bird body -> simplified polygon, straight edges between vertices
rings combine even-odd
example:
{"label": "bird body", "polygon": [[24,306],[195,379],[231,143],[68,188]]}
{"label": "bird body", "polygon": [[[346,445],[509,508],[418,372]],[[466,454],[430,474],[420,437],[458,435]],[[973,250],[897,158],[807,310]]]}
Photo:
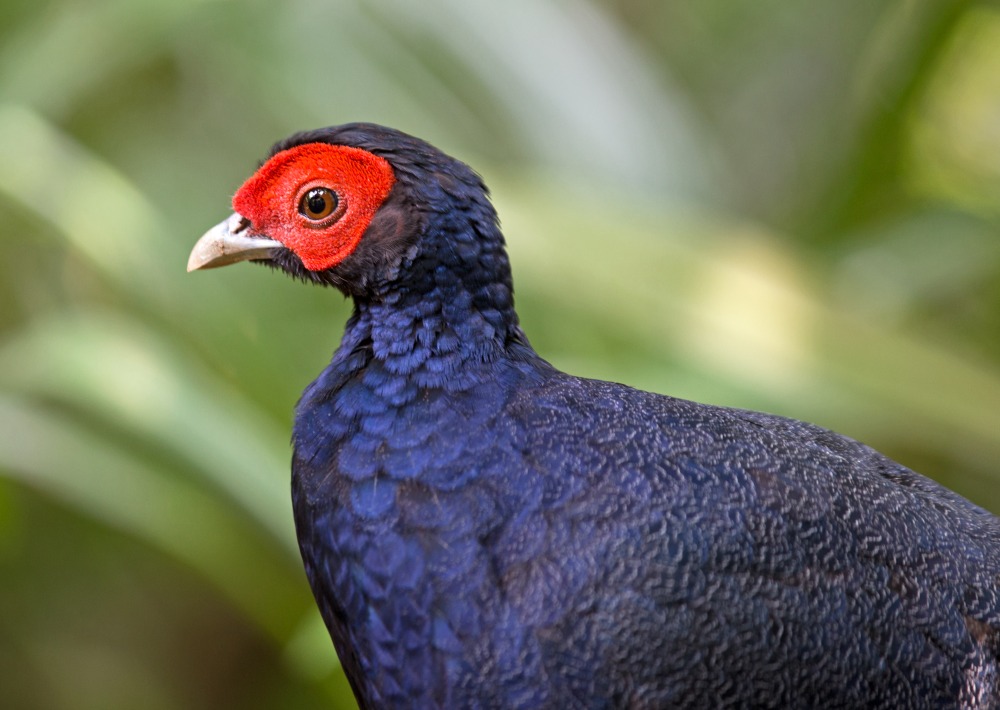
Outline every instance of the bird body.
{"label": "bird body", "polygon": [[535,354],[518,323],[504,241],[482,182],[468,167],[413,137],[364,123],[295,135],[272,148],[272,156],[233,199],[239,216],[208,233],[191,257],[194,268],[232,262],[235,248],[297,277],[337,287],[354,298],[355,308],[331,364],[305,391],[296,410],[292,483],[296,527],[307,576],[361,707],[1000,707],[1000,520],[950,491],[851,439],[812,425],[771,415],[705,405],[561,373]]}

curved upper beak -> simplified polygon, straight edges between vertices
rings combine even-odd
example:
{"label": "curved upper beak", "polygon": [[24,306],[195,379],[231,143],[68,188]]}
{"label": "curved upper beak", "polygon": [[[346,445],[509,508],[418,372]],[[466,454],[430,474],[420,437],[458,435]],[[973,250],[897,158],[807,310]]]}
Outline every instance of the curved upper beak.
{"label": "curved upper beak", "polygon": [[187,266],[187,271],[220,267],[242,261],[256,259],[269,259],[283,244],[274,240],[253,236],[248,233],[250,224],[248,220],[238,213],[234,213],[228,218],[206,232],[195,244],[190,254]]}

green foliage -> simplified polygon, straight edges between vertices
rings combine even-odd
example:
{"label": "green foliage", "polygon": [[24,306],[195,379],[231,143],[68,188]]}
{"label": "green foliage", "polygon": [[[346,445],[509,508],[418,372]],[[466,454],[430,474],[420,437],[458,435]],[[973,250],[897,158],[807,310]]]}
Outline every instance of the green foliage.
{"label": "green foliage", "polygon": [[535,348],[563,369],[704,401],[762,409],[807,419],[855,436],[999,512],[1000,446],[1000,135],[995,118],[1000,108],[1000,13],[991,5],[952,1],[894,3],[707,0],[699,3],[508,2],[365,0],[358,3],[16,0],[0,9],[0,531],[0,680],[6,706],[33,708],[318,708],[352,703],[299,567],[288,497],[288,437],[294,400],[332,353],[350,306],[334,292],[303,286],[247,264],[201,275],[184,273],[187,251],[202,232],[229,214],[228,199],[273,141],[299,129],[356,120],[378,121],[416,133],[478,167],[492,186],[511,248],[520,311]]}

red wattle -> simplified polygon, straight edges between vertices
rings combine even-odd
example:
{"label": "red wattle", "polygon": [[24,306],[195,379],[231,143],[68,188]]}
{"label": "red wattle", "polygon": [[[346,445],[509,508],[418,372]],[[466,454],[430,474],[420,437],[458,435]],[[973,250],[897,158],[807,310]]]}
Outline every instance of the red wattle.
{"label": "red wattle", "polygon": [[[306,268],[315,271],[331,268],[345,259],[354,251],[375,214],[395,184],[395,175],[387,160],[359,148],[312,142],[283,151],[270,158],[237,192],[233,199],[233,209],[249,220],[255,231],[277,240],[296,253]],[[332,218],[313,224],[299,213],[298,207],[302,194],[321,184],[337,193],[339,204]]]}

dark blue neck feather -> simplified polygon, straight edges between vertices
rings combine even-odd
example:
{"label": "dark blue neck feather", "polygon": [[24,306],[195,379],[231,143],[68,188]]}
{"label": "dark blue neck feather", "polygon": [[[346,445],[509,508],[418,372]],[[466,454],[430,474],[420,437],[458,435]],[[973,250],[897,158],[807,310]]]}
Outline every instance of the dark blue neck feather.
{"label": "dark blue neck feather", "polygon": [[476,363],[489,363],[504,355],[509,346],[527,347],[514,307],[509,263],[493,208],[483,196],[458,210],[425,214],[425,226],[414,255],[403,257],[394,278],[376,287],[370,297],[355,297],[355,312],[348,324],[341,350],[352,351],[364,343],[372,358],[383,363],[387,371],[396,375],[417,377],[419,386],[447,386],[463,368]]}

